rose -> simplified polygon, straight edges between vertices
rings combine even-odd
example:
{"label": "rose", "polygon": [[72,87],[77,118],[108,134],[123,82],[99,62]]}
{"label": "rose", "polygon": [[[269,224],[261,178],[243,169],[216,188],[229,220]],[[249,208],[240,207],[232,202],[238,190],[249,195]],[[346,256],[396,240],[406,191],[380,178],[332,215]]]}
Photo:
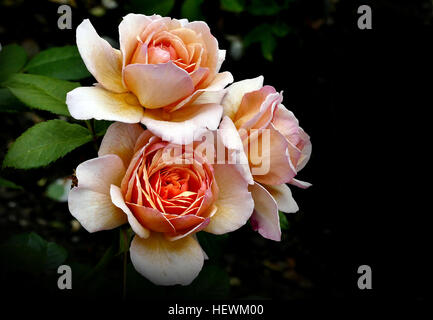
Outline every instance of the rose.
{"label": "rose", "polygon": [[202,230],[218,235],[233,231],[245,224],[252,214],[254,204],[247,183],[232,164],[214,164],[207,157],[207,152],[214,150],[214,141],[210,139],[188,146],[182,146],[171,144],[154,135],[148,130],[143,130],[139,124],[127,124],[116,122],[109,127],[100,147],[97,158],[83,162],[75,169],[79,185],[70,191],[68,202],[70,212],[88,232],[112,229],[128,222],[136,235],[132,241],[130,249],[131,260],[136,270],[155,284],[166,285],[180,284],[187,285],[197,276],[202,267],[205,255],[193,234]]}
{"label": "rose", "polygon": [[179,143],[190,143],[184,137],[200,129],[207,128],[215,130],[221,118],[222,108],[219,104],[225,92],[223,88],[234,80],[229,72],[218,73],[225,56],[225,50],[219,50],[217,41],[211,33],[206,23],[201,21],[191,22],[153,15],[127,14],[119,25],[120,50],[113,49],[107,41],[99,37],[89,20],[84,20],[77,28],[76,35],[79,52],[87,68],[98,82],[95,87],[81,87],[73,90],[67,94],[67,103],[70,113],[74,118],[83,120],[92,118],[119,121],[126,123],[136,123],[141,122],[156,134],[162,136],[167,140]]}
{"label": "rose", "polygon": [[[251,184],[250,189],[255,202],[255,210],[251,220],[254,228],[267,238],[279,241],[281,237],[278,209],[285,212],[295,212],[299,209],[286,182],[306,189],[310,184],[293,178],[305,166],[311,156],[311,145],[310,138],[299,125],[298,121],[294,115],[282,105],[282,95],[270,86],[263,86],[263,76],[255,78],[236,82],[227,88],[227,93],[222,102],[224,109],[224,118],[220,125],[220,130],[224,130],[226,136],[225,145],[228,146],[227,141],[240,141],[232,148],[241,153],[241,157],[248,158],[250,172],[245,167],[243,171],[247,181]],[[267,163],[267,172],[259,172],[257,163]],[[261,155],[255,151],[254,144],[260,144]]]}

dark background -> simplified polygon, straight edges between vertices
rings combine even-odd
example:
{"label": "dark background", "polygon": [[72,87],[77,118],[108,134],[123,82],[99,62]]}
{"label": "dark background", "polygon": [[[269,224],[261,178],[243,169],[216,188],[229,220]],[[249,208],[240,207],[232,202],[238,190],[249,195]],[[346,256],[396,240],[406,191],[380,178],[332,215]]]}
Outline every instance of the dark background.
{"label": "dark background", "polygon": [[[249,12],[233,13],[222,9],[218,1],[203,1],[200,14],[209,25],[220,44],[228,53],[222,69],[231,71],[236,81],[264,74],[265,83],[284,91],[284,105],[294,112],[306,132],[311,136],[313,147],[311,160],[297,178],[314,183],[309,190],[291,189],[301,211],[288,216],[289,229],[284,231],[281,244],[263,239],[247,226],[223,239],[210,239],[222,244],[209,263],[221,266],[230,282],[229,291],[223,290],[225,294],[204,298],[303,300],[365,299],[370,300],[404,299],[425,301],[428,295],[431,273],[428,217],[432,210],[423,204],[430,189],[421,182],[427,181],[427,155],[430,145],[421,141],[428,137],[429,117],[424,116],[431,106],[431,33],[433,8],[431,1],[350,1],[338,0],[304,1],[292,0],[287,8],[270,15],[256,15]],[[1,174],[24,187],[24,191],[1,188],[0,197],[0,240],[4,241],[14,234],[32,231],[65,247],[69,254],[67,262],[95,266],[107,247],[118,238],[118,231],[89,234],[84,230],[72,231],[70,225],[71,217],[65,203],[58,203],[45,196],[46,185],[57,178],[69,175],[80,162],[96,156],[92,145],[79,148],[47,168],[25,171],[4,169]],[[116,9],[107,9],[104,15],[97,17],[89,13],[99,1],[76,1],[77,6],[73,8],[73,30],[57,30],[57,3],[46,1],[2,1],[0,16],[0,38],[2,44],[17,43],[25,46],[30,55],[48,47],[75,44],[75,29],[82,19],[89,17],[99,34],[117,41],[117,28],[122,16],[129,12],[139,12],[134,1],[120,2]],[[60,292],[56,286],[56,274],[40,277],[4,266],[1,281],[11,297],[26,295],[68,297],[70,293]],[[264,56],[259,43],[252,43],[237,60],[229,52],[231,35],[242,42],[257,24],[283,22],[290,28],[286,35],[277,38],[271,61]],[[52,118],[51,114],[28,112],[2,115],[0,121],[0,157],[4,157],[8,147],[23,131],[38,121]],[[108,265],[102,280],[92,280],[105,283],[101,288],[78,291],[81,298],[121,297],[121,259],[117,256]],[[202,298],[197,292],[185,297],[181,291],[155,288],[146,283],[138,291],[148,298]],[[360,291],[357,286],[357,267],[364,264],[371,266],[373,274],[373,289]],[[373,15],[373,30],[359,30],[357,9],[360,4],[370,4]],[[170,12],[170,16],[180,18],[183,1],[178,1]],[[132,288],[128,298],[140,298]],[[88,85],[93,82],[89,79],[81,83]],[[215,289],[209,284],[209,292]]]}

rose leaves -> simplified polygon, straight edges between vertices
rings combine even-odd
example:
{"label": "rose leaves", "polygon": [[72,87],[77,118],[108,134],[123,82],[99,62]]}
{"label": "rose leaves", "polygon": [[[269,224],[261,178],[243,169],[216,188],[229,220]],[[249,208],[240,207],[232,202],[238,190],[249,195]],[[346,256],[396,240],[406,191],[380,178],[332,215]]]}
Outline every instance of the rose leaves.
{"label": "rose leaves", "polygon": [[93,121],[94,127],[89,121],[87,127],[73,123],[66,105],[66,93],[81,85],[77,82],[72,82],[67,80],[81,80],[90,76],[80,56],[76,46],[54,47],[40,52],[28,61],[27,54],[23,48],[15,44],[4,46],[0,52],[0,112],[11,113],[29,111],[34,111],[38,113],[38,117],[59,117],[60,119],[50,120],[36,124],[23,133],[10,147],[3,162],[3,167],[13,167],[19,169],[29,169],[47,165],[65,155],[76,148],[93,140],[97,137],[103,135],[110,122],[104,121]]}

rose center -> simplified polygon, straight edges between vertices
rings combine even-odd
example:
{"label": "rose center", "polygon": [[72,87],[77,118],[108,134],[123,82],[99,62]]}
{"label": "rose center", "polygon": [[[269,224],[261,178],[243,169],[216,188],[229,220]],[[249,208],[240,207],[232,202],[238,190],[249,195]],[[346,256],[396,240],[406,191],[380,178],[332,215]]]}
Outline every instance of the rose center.
{"label": "rose center", "polygon": [[189,174],[184,172],[178,171],[171,172],[166,172],[161,175],[161,192],[160,194],[163,199],[170,199],[188,190],[189,186]]}
{"label": "rose center", "polygon": [[178,58],[175,50],[170,44],[168,45],[161,43],[156,45],[152,45],[148,46],[144,43],[139,43],[137,47],[131,60],[132,64],[136,63],[143,64],[158,64],[165,63],[171,60],[175,60]]}

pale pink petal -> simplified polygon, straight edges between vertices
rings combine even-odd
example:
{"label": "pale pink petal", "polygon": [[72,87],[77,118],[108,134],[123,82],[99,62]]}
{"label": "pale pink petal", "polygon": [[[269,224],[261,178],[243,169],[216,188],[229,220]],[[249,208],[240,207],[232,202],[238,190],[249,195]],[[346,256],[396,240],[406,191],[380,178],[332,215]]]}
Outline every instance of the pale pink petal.
{"label": "pale pink petal", "polygon": [[127,91],[122,84],[122,64],[120,51],[112,48],[108,42],[100,37],[88,19],[85,19],[77,28],[76,32],[77,46],[81,56],[88,70],[103,87],[115,93],[122,93]]}
{"label": "pale pink petal", "polygon": [[251,223],[255,231],[257,231],[265,238],[276,241],[281,241],[281,231],[279,219],[279,214],[277,204],[276,202],[269,192],[263,187],[257,183],[250,186],[250,190],[253,197],[255,206],[253,215],[251,217]]}
{"label": "pale pink petal", "polygon": [[[249,158],[251,166],[251,171],[255,181],[265,184],[273,185],[277,184],[288,183],[296,175],[296,171],[290,159],[290,155],[288,151],[288,141],[276,130],[270,125],[267,132],[263,131],[257,131],[263,138],[257,142],[258,144],[262,143],[262,154],[258,154],[253,146],[257,144],[253,135],[250,135],[250,149]],[[270,140],[265,139],[268,135]]]}
{"label": "pale pink petal", "polygon": [[135,236],[131,244],[130,253],[132,263],[137,271],[153,283],[157,285],[189,285],[198,275],[204,263],[204,255],[200,245],[192,236],[187,237],[174,241],[166,240],[162,234],[157,233],[153,233],[146,240]]}
{"label": "pale pink petal", "polygon": [[212,80],[214,76],[217,72],[217,67],[219,59],[219,55],[218,42],[214,36],[212,35],[208,26],[205,22],[201,21],[195,21],[188,23],[185,27],[193,30],[202,37],[207,53],[206,63],[202,66],[209,68],[209,77],[202,83],[201,87],[203,88],[207,87]]}
{"label": "pale pink petal", "polygon": [[242,128],[247,130],[252,128],[259,129],[267,127],[270,123],[273,117],[274,111],[282,100],[282,95],[276,92],[274,88],[270,86],[263,86],[261,89],[245,94],[233,121],[238,129]]}
{"label": "pale pink petal", "polygon": [[245,224],[251,216],[254,207],[254,203],[251,194],[248,190],[248,184],[245,180],[233,165],[225,164],[217,164],[212,167],[214,167],[214,173],[217,184],[219,188],[219,196],[215,203],[217,210],[211,218],[209,225],[204,230],[211,233],[218,234],[222,234],[236,230]]}
{"label": "pale pink petal", "polygon": [[298,212],[299,208],[297,204],[292,195],[290,188],[285,184],[279,185],[263,185],[268,192],[272,195],[276,202],[279,210],[288,213],[293,213]]}
{"label": "pale pink petal", "polygon": [[179,239],[189,236],[198,232],[204,229],[209,224],[210,220],[210,218],[206,218],[199,224],[189,229],[178,232],[174,234],[166,233],[165,236],[167,240],[172,241],[176,241]]}
{"label": "pale pink petal", "polygon": [[299,123],[297,119],[293,113],[287,109],[284,105],[280,104],[275,111],[273,120],[271,121],[276,129],[295,145],[299,142],[299,135],[298,131],[299,127]]}
{"label": "pale pink petal", "polygon": [[223,72],[217,74],[212,82],[206,88],[197,90],[191,95],[185,99],[178,103],[168,108],[167,112],[168,111],[172,112],[180,109],[184,107],[184,106],[197,105],[212,103],[220,104],[223,98],[226,93],[225,87],[233,81],[233,77],[230,72]]}
{"label": "pale pink petal", "polygon": [[161,64],[133,64],[129,65],[124,68],[124,80],[127,86],[137,97],[142,105],[146,108],[152,109],[164,107],[190,95],[194,92],[194,86],[191,78],[186,71],[177,66],[172,61]]}
{"label": "pale pink petal", "polygon": [[274,116],[272,122],[275,128],[290,142],[289,151],[291,155],[292,161],[295,165],[297,172],[298,172],[305,166],[309,159],[311,155],[312,147],[311,143],[310,138],[299,125],[298,121],[292,112],[286,109],[281,103],[275,111]]}
{"label": "pale pink petal", "polygon": [[305,189],[306,189],[312,186],[312,184],[307,182],[301,181],[296,179],[292,179],[289,183],[300,188]]}
{"label": "pale pink petal", "polygon": [[127,203],[128,207],[142,226],[151,230],[164,233],[169,232],[175,232],[174,226],[168,220],[162,213],[157,210],[152,208],[146,207],[131,203]]}
{"label": "pale pink petal", "polygon": [[301,151],[301,155],[298,161],[296,168],[298,172],[305,167],[311,156],[312,150],[312,145],[310,139],[310,137],[304,131],[301,127],[299,127],[299,131],[301,139],[303,142],[303,147]]}
{"label": "pale pink petal", "polygon": [[91,190],[86,188],[76,187],[69,191],[68,202],[68,206],[71,213],[88,232],[93,232],[113,229],[127,222],[125,214],[113,204],[109,195]]}
{"label": "pale pink petal", "polygon": [[130,210],[125,203],[123,196],[121,192],[120,188],[114,185],[111,185],[110,192],[111,199],[114,205],[122,210],[127,217],[127,219],[131,227],[135,234],[142,238],[148,238],[150,234],[149,230],[143,227],[134,216]]}
{"label": "pale pink petal", "polygon": [[66,102],[71,116],[79,120],[85,120],[93,118],[99,120],[103,120],[118,121],[128,123],[139,123],[144,111],[133,94],[127,93],[116,94],[104,89],[100,87],[79,87],[67,93]]}
{"label": "pale pink petal", "polygon": [[199,67],[199,68],[194,71],[195,72],[190,73],[190,76],[193,82],[193,86],[195,87],[207,76],[209,72],[208,68]]}
{"label": "pale pink petal", "polygon": [[218,53],[218,62],[216,68],[216,72],[220,72],[219,71],[226,57],[226,50],[219,50]]}
{"label": "pale pink petal", "polygon": [[264,76],[260,76],[252,79],[248,79],[236,82],[227,88],[227,93],[224,98],[222,102],[224,109],[224,116],[228,116],[233,120],[235,115],[237,112],[241,103],[243,96],[247,93],[252,91],[259,90],[263,86]]}
{"label": "pale pink petal", "polygon": [[201,137],[208,130],[213,130],[217,129],[221,118],[222,108],[220,104],[204,104],[206,105],[190,106],[174,112],[168,113],[160,109],[154,110],[146,110],[141,121],[151,132],[165,140],[177,144],[188,144]]}
{"label": "pale pink petal", "polygon": [[130,63],[130,60],[137,46],[138,41],[136,37],[140,35],[147,25],[149,25],[152,21],[151,17],[146,16],[141,14],[134,14],[130,13],[124,17],[119,25],[119,33],[120,51],[122,52],[123,62],[123,67]]}
{"label": "pale pink petal", "polygon": [[76,172],[76,176],[78,180],[78,187],[87,189],[108,195],[110,192],[110,185],[113,184],[119,186],[126,171],[122,161],[117,155],[112,154],[88,160],[78,165]]}
{"label": "pale pink petal", "polygon": [[98,156],[102,156],[108,154],[115,154],[119,156],[123,161],[125,167],[128,167],[131,159],[134,154],[134,149],[136,142],[139,137],[144,131],[140,124],[127,124],[120,122],[115,122],[109,126],[104,137],[102,141],[98,152]]}
{"label": "pale pink petal", "polygon": [[249,167],[247,155],[245,153],[243,145],[241,139],[237,130],[232,120],[226,115],[221,122],[218,130],[218,134],[220,137],[223,144],[228,150],[228,163],[234,164],[241,174],[246,181],[250,184],[254,183],[252,175]]}

